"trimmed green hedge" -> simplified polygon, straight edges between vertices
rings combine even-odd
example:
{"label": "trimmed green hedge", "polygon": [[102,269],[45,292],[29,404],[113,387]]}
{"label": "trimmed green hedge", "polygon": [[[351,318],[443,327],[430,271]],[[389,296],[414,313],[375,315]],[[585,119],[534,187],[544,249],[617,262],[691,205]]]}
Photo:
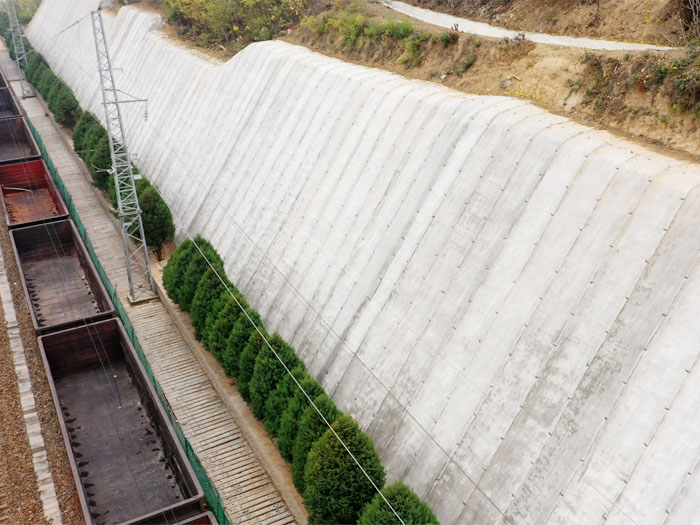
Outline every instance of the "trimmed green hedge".
{"label": "trimmed green hedge", "polygon": [[305,408],[311,406],[306,396],[303,391],[307,393],[310,399],[314,399],[325,392],[319,383],[312,377],[307,375],[301,382],[301,386],[303,390],[297,388],[292,397],[285,408],[280,421],[279,431],[278,448],[282,456],[289,462],[293,462],[293,448],[297,435],[299,420]]}
{"label": "trimmed green hedge", "polygon": [[264,426],[270,436],[277,438],[283,413],[294,396],[299,389],[294,379],[300,382],[308,375],[303,367],[297,367],[292,370],[292,374],[286,374],[278,384],[276,388],[268,398],[265,404],[264,411]]}
{"label": "trimmed green hedge", "polygon": [[226,305],[220,312],[211,330],[207,335],[207,340],[209,345],[208,350],[221,362],[225,350],[227,342],[237,321],[242,314],[239,304],[245,308],[247,304],[244,299],[240,296],[234,298],[229,296],[229,299]]}
{"label": "trimmed green hedge", "polygon": [[219,278],[219,275],[223,275],[223,268],[209,268],[204,274],[198,284],[192,303],[190,312],[191,316],[191,320],[194,330],[196,339],[201,340],[204,336],[204,331],[208,314],[212,304],[225,294],[228,298],[227,290]]}
{"label": "trimmed green hedge", "polygon": [[[352,523],[356,522],[362,509],[373,497],[376,491],[334,434],[328,428],[319,440],[314,443],[309,453],[305,470],[305,490],[303,495],[310,517],[310,523]],[[349,415],[342,415],[332,425],[333,429],[346,445],[377,487],[383,488],[385,479],[385,473],[372,441]]]}
{"label": "trimmed green hedge", "polygon": [[[437,525],[438,521],[430,507],[424,502],[407,486],[401,482],[397,482],[381,490],[383,495],[402,519],[406,525]],[[399,521],[386,503],[379,494],[375,494],[374,498],[363,510],[357,525],[398,525]]]}
{"label": "trimmed green hedge", "polygon": [[[304,410],[300,418],[293,450],[293,454],[292,473],[294,482],[299,492],[303,495],[305,488],[304,474],[308,453],[312,446],[324,433],[328,428],[323,420],[313,406],[309,404]],[[314,403],[326,420],[331,423],[337,419],[341,414],[332,401],[326,394],[322,394],[314,399]]]}
{"label": "trimmed green hedge", "polygon": [[[364,506],[371,501],[376,492],[316,411],[264,339],[262,333],[277,354],[359,460],[380,489],[384,486],[384,471],[371,440],[350,417],[342,414],[325,394],[320,384],[307,373],[304,365],[295,352],[278,334],[268,336],[258,313],[248,305],[242,295],[227,280],[220,257],[205,239],[197,237],[195,241],[236,296],[244,311],[231,297],[191,240],[184,241],[172,255],[163,272],[163,282],[168,294],[184,311],[188,305],[196,336],[221,364],[227,375],[235,379],[241,396],[250,404],[255,416],[264,421],[264,426],[270,435],[277,438],[277,445],[283,457],[292,463],[292,472],[295,485],[303,495],[313,523],[347,523],[356,522]],[[405,496],[405,489],[400,489],[401,498],[418,502],[429,509],[417,496]],[[188,304],[189,294],[194,296]]]}
{"label": "trimmed green hedge", "polygon": [[238,378],[239,376],[239,365],[242,353],[251,335],[255,330],[253,324],[258,327],[262,327],[262,321],[258,313],[251,308],[247,308],[244,315],[241,315],[236,322],[226,343],[226,348],[222,357],[222,364],[228,376]]}
{"label": "trimmed green hedge", "polygon": [[[239,361],[239,372],[237,384],[238,389],[241,395],[246,402],[250,403],[251,399],[250,397],[249,384],[254,372],[255,365],[258,354],[265,344],[263,337],[258,331],[253,331],[250,336],[244,348]],[[260,326],[262,332],[267,336]]]}
{"label": "trimmed green hedge", "polygon": [[297,367],[305,367],[292,348],[278,334],[274,334],[269,340],[270,346],[263,344],[258,353],[249,386],[251,407],[255,416],[259,419],[263,419],[265,406],[267,400],[286,373],[283,363],[290,370]]}

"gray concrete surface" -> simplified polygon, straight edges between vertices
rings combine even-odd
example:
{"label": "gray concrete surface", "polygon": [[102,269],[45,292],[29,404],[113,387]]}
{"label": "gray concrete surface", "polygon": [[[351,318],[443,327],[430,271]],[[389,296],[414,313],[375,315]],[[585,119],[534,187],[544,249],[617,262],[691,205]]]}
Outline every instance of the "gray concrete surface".
{"label": "gray concrete surface", "polygon": [[[700,424],[699,339],[700,169],[550,114],[521,100],[464,95],[439,86],[337,61],[279,41],[254,44],[223,64],[178,46],[158,32],[159,18],[128,6],[105,21],[121,88],[136,96],[149,98],[147,122],[138,104],[125,106],[129,137],[140,166],[164,193],[180,228],[209,237],[225,259],[227,273],[264,317],[267,327],[289,339],[341,408],[350,412],[373,437],[392,481],[402,478],[434,507],[442,523],[688,523],[700,511]],[[74,89],[82,104],[101,116],[91,28],[87,19],[58,34],[97,5],[95,0],[44,0],[27,33],[32,43]]]}

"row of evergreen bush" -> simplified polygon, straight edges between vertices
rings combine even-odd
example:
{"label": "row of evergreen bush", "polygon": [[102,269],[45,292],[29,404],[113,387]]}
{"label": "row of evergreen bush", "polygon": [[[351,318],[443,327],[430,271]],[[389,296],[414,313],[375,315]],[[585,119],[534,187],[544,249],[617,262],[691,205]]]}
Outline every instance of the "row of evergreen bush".
{"label": "row of evergreen bush", "polygon": [[[67,128],[71,129],[75,150],[85,162],[92,177],[94,184],[108,196],[113,207],[117,207],[117,197],[113,177],[110,172],[112,166],[108,134],[97,118],[88,112],[82,110],[72,91],[51,69],[43,57],[24,38],[24,45],[27,52],[26,77],[46,102],[56,121]],[[175,228],[171,212],[157,190],[142,176],[136,180],[137,195],[142,212],[142,219],[147,245],[154,249],[160,261],[164,243],[173,241]],[[3,13],[0,17],[0,29],[14,60],[14,45],[7,15]],[[138,169],[134,167],[135,175],[139,175]]]}
{"label": "row of evergreen bush", "polygon": [[[349,415],[343,415],[316,380],[307,372],[304,364],[293,349],[277,334],[268,335],[259,316],[225,275],[222,259],[205,239],[198,237],[194,240],[186,240],[175,250],[163,272],[163,284],[170,298],[184,311],[190,314],[196,337],[218,360],[228,376],[237,380],[237,386],[242,396],[250,405],[255,416],[262,421],[269,434],[276,439],[280,454],[291,464],[294,483],[304,498],[312,523],[396,524],[398,520],[306,397],[312,399],[325,419],[358,460],[377,487],[384,488],[385,472],[371,440]],[[399,482],[385,488],[382,492],[406,524],[438,524],[432,510],[406,486]]]}

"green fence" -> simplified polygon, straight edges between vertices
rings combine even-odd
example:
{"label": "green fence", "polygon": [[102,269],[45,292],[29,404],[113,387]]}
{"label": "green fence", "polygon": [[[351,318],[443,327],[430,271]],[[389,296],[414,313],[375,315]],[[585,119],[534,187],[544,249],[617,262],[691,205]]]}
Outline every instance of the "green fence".
{"label": "green fence", "polygon": [[218,491],[208,477],[202,465],[188,440],[176,420],[156,379],[120,300],[106,274],[96,254],[75,206],[49,155],[39,134],[30,120],[26,118],[27,123],[48,168],[63,198],[80,235],[103,283],[113,303],[117,314],[121,320],[127,333],[166,412],[191,465],[203,489],[208,506],[221,525],[230,525],[231,523],[226,514]]}

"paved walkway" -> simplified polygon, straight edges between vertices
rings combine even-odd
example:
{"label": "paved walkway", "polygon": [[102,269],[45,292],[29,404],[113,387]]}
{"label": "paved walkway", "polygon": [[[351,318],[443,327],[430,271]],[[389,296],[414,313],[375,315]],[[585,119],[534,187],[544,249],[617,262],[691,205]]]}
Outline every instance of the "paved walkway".
{"label": "paved walkway", "polygon": [[[258,457],[230,412],[227,401],[222,398],[162,303],[158,301],[132,306],[128,302],[128,286],[121,235],[81,168],[80,162],[66,144],[38,98],[30,98],[21,101],[23,108],[41,136],[52,160],[73,199],[99,259],[122,302],[157,379],[173,412],[210,478],[220,492],[225,509],[233,523],[260,523],[281,525],[295,523],[295,518],[265,468],[267,463]],[[10,81],[18,78],[16,67],[4,48],[0,53],[0,65]],[[16,93],[21,93],[19,82],[11,82]]]}
{"label": "paved walkway", "polygon": [[514,31],[480,22],[418,7],[397,0],[378,0],[384,5],[400,13],[433,25],[481,36],[497,38],[515,38],[519,35],[523,35],[528,40],[537,43],[593,50],[626,51],[661,51],[677,49],[673,47],[653,45],[649,44],[602,40],[590,38],[571,37],[562,35],[554,35],[542,33]]}

